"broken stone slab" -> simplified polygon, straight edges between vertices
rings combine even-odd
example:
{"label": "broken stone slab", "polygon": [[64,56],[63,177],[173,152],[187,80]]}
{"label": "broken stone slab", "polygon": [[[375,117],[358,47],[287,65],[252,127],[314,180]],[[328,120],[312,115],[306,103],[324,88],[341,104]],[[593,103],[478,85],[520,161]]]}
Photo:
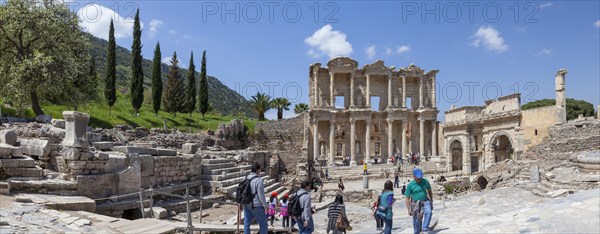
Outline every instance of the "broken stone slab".
{"label": "broken stone slab", "polygon": [[184,143],[182,146],[182,153],[187,154],[195,154],[199,148],[200,145],[195,143]]}
{"label": "broken stone slab", "polygon": [[109,197],[116,194],[115,174],[111,173],[110,174],[94,175],[77,175],[77,190],[79,195],[92,198],[102,198]]}
{"label": "broken stone slab", "polygon": [[154,174],[154,156],[150,155],[146,155],[130,154],[129,156],[130,160],[128,161],[133,162],[139,162],[141,167],[140,169],[141,173],[141,176],[144,177],[153,176]]}
{"label": "broken stone slab", "polygon": [[0,144],[0,158],[11,158],[12,156],[12,150],[13,152],[12,146],[5,144]]}
{"label": "broken stone slab", "polygon": [[80,160],[80,157],[82,153],[80,149],[78,148],[69,147],[65,147],[62,151],[61,153],[64,159],[69,160]]}
{"label": "broken stone slab", "polygon": [[35,120],[40,123],[51,123],[52,119],[52,115],[44,114],[45,115],[41,115],[37,116]]}
{"label": "broken stone slab", "polygon": [[114,146],[114,142],[93,142],[92,145],[97,149],[101,151],[106,151],[111,150]]}
{"label": "broken stone slab", "polygon": [[156,148],[156,143],[154,142],[135,142],[134,141],[133,146],[143,148]]}
{"label": "broken stone slab", "polygon": [[65,129],[65,120],[61,119],[52,119],[51,122],[52,125],[57,128]]}
{"label": "broken stone slab", "polygon": [[126,194],[135,192],[139,192],[141,185],[141,169],[140,171],[141,166],[139,161],[134,161],[132,165],[117,174],[118,180],[117,188],[118,194]]}
{"label": "broken stone slab", "polygon": [[23,154],[41,157],[48,157],[50,150],[48,142],[48,140],[34,139],[21,139],[20,142],[20,146],[22,150]]}
{"label": "broken stone slab", "polygon": [[87,134],[87,138],[89,143],[99,142],[102,141],[102,134],[91,132],[88,131]]}
{"label": "broken stone slab", "polygon": [[106,173],[115,173],[120,171],[126,168],[127,166],[127,158],[125,155],[115,154],[117,153],[112,154],[106,153],[100,153],[100,155],[107,154],[108,156],[108,160],[104,168]]}
{"label": "broken stone slab", "polygon": [[157,155],[157,150],[152,148],[144,148],[132,146],[117,146],[113,147],[113,150],[127,154],[142,154]]}
{"label": "broken stone slab", "polygon": [[92,221],[91,223],[91,220],[85,219],[80,219],[76,221],[73,223],[80,227],[84,226],[85,225],[91,225]]}
{"label": "broken stone slab", "polygon": [[[167,218],[168,212],[165,208],[159,207],[152,207],[152,214],[155,219],[163,219]],[[150,214],[150,208],[145,208],[144,210],[146,214]]]}
{"label": "broken stone slab", "polygon": [[67,146],[81,148],[88,148],[89,146],[87,139],[87,126],[89,121],[90,115],[85,113],[72,111],[64,111],[63,116],[65,120],[65,130],[66,132],[64,140],[62,141],[62,145]]}
{"label": "broken stone slab", "polygon": [[560,189],[555,191],[550,195],[553,199],[554,198],[561,196],[565,196],[570,192],[566,189]]}
{"label": "broken stone slab", "polygon": [[37,165],[35,165],[35,160],[31,158],[27,157],[23,158],[14,158],[0,159],[1,165],[2,163],[2,167],[7,168],[33,168]]}
{"label": "broken stone slab", "polygon": [[176,150],[172,150],[168,149],[157,148],[156,151],[156,155],[161,156],[177,156],[177,152]]}
{"label": "broken stone slab", "polygon": [[13,130],[3,130],[1,131],[0,132],[0,143],[9,144],[7,145],[17,146],[17,135],[15,131]]}

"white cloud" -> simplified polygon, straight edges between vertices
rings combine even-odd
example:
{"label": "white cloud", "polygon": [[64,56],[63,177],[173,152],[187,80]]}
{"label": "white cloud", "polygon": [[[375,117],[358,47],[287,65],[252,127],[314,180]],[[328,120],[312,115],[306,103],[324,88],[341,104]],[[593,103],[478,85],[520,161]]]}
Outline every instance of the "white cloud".
{"label": "white cloud", "polygon": [[[109,27],[112,18],[114,22],[115,32],[115,38],[121,38],[132,37],[134,18],[124,18],[111,9],[105,7],[94,3],[95,4],[89,4],[78,10],[77,14],[80,20],[79,25],[85,29],[86,31],[99,38],[108,39]],[[140,25],[143,29],[143,24]]]}
{"label": "white cloud", "polygon": [[312,49],[310,49],[307,51],[307,55],[311,56],[311,57],[316,59],[321,57],[321,55]]}
{"label": "white cloud", "polygon": [[175,30],[171,29],[171,31],[170,29],[168,33],[173,35],[177,32]]}
{"label": "white cloud", "polygon": [[504,40],[498,31],[489,25],[488,27],[480,27],[477,32],[471,37],[476,38],[469,44],[475,47],[479,47],[482,43],[486,50],[487,50],[499,53],[505,52],[509,48],[507,44],[505,44]]}
{"label": "white cloud", "polygon": [[148,34],[148,38],[152,39],[156,34],[158,31],[158,27],[162,25],[163,23],[163,21],[155,19],[152,19],[149,24],[150,26]]}
{"label": "white cloud", "polygon": [[411,49],[410,45],[401,45],[403,46],[399,46],[396,51],[397,54],[400,54],[405,53],[410,51]]}
{"label": "white cloud", "polygon": [[171,65],[171,61],[172,57],[170,56],[162,58],[161,62],[167,64],[167,65]]}
{"label": "white cloud", "polygon": [[389,47],[387,47],[385,51],[386,56],[387,55],[391,55],[392,53],[392,49]]}
{"label": "white cloud", "polygon": [[543,48],[541,51],[539,51],[537,55],[539,56],[543,55],[547,56],[551,56],[554,52],[554,49]]}
{"label": "white cloud", "polygon": [[186,34],[182,36],[184,37],[182,38],[186,39],[190,39],[193,37],[190,35]]}
{"label": "white cloud", "polygon": [[375,45],[370,45],[372,46],[368,46],[365,51],[366,54],[368,59],[373,59],[375,57],[376,53],[376,49]]}
{"label": "white cloud", "polygon": [[541,8],[545,8],[553,6],[553,3],[549,2],[542,4],[538,7]]}
{"label": "white cloud", "polygon": [[600,20],[599,20],[595,22],[594,25],[594,26],[599,27],[600,27]]}
{"label": "white cloud", "polygon": [[336,31],[332,30],[332,26],[328,24],[324,26],[316,31],[309,37],[305,38],[304,42],[312,47],[307,53],[314,58],[317,53],[319,57],[323,54],[325,54],[332,58],[340,56],[349,56],[353,51],[352,46],[346,39],[347,35],[340,31]]}

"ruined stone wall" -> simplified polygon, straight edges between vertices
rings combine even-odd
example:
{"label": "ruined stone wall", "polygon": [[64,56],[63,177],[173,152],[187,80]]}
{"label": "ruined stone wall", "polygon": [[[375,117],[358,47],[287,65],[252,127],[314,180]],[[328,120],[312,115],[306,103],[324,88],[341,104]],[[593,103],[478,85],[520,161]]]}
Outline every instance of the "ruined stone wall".
{"label": "ruined stone wall", "polygon": [[201,167],[202,155],[185,155],[183,156],[159,156],[153,157],[154,161],[153,174],[147,176],[147,178],[142,177],[142,180],[150,180],[154,179],[156,187],[173,183],[179,183],[184,181],[197,180],[201,174]]}
{"label": "ruined stone wall", "polygon": [[522,111],[522,117],[521,126],[523,130],[524,134],[524,139],[525,151],[529,148],[542,142],[543,139],[549,135],[549,127],[559,124],[563,122],[562,118],[564,109],[560,109],[555,106],[546,106]]}
{"label": "ruined stone wall", "polygon": [[256,145],[260,150],[276,151],[283,162],[284,162],[288,172],[293,173],[299,161],[300,162],[306,162],[306,153],[303,145],[304,141],[304,114],[301,114],[296,117],[288,119],[270,121],[257,123],[255,128],[256,136]]}
{"label": "ruined stone wall", "polygon": [[540,144],[530,147],[525,154],[526,158],[538,159],[561,160],[567,159],[572,153],[586,151],[600,150],[600,120],[592,120],[590,121],[573,121],[563,125],[554,126],[549,129],[549,134]]}

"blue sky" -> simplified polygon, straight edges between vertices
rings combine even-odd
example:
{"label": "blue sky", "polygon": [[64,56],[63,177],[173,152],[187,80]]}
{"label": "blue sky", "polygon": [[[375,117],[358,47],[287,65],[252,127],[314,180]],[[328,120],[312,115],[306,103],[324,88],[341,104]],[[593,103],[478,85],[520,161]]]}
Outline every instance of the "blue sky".
{"label": "blue sky", "polygon": [[[437,76],[439,119],[444,120],[443,112],[452,106],[483,105],[484,100],[510,94],[518,90],[522,95],[522,102],[554,97],[554,75],[559,68],[568,68],[566,96],[589,101],[596,106],[600,104],[600,3],[596,1],[537,1],[533,2],[507,1],[468,2],[430,1],[424,2],[362,1],[327,2],[319,1],[275,2],[253,1],[144,1],[138,2],[101,1],[97,2],[69,2],[83,20],[81,24],[93,34],[105,38],[108,31],[108,22],[112,16],[118,21],[116,28],[118,44],[127,48],[131,45],[131,32],[134,9],[139,7],[143,26],[143,56],[151,59],[156,42],[160,41],[163,56],[165,60],[176,50],[183,64],[187,65],[191,50],[198,56],[207,49],[208,74],[216,77],[233,89],[248,97],[256,93],[257,89],[275,97],[285,96],[295,103],[308,102],[308,66],[315,62],[327,63],[331,56],[345,55],[356,59],[361,67],[378,59],[384,60],[388,66],[404,67],[413,63],[427,70],[440,69]],[[270,111],[266,117],[275,118],[275,111]],[[292,109],[285,116],[294,115]],[[200,60],[197,56],[196,60],[198,68]]]}

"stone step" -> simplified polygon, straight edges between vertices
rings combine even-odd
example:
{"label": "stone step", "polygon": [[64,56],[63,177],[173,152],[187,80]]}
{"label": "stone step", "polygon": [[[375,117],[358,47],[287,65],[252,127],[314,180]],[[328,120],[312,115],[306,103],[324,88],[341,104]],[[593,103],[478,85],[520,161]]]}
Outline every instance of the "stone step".
{"label": "stone step", "polygon": [[231,163],[232,161],[231,159],[221,158],[217,159],[203,159],[202,161],[202,165],[218,164],[221,163]]}
{"label": "stone step", "polygon": [[214,175],[208,174],[203,174],[201,177],[202,180],[217,181],[222,181],[234,178],[241,177],[242,177],[249,174],[250,172],[250,170],[243,170],[245,171],[226,173],[225,175],[221,174]]}
{"label": "stone step", "polygon": [[[280,192],[281,191],[285,188],[281,187],[279,182],[275,182],[268,186],[265,186],[265,194],[269,195],[274,191]],[[279,191],[276,190],[281,190]]]}
{"label": "stone step", "polygon": [[[229,195],[234,194],[239,184],[239,182],[235,184],[234,184],[224,187],[220,187],[219,190],[221,192]],[[269,182],[270,180],[272,185],[274,180],[270,179],[270,176],[266,175],[266,173],[262,173],[261,176],[264,181],[264,186],[266,187]],[[243,181],[243,177],[239,177],[242,179]],[[241,180],[240,181],[241,183]]]}
{"label": "stone step", "polygon": [[7,182],[0,182],[0,194],[6,195],[10,195],[10,184]]}
{"label": "stone step", "polygon": [[36,166],[32,168],[4,168],[4,170],[5,174],[9,177],[25,177],[33,179],[41,179],[43,176],[43,169],[38,166]]}
{"label": "stone step", "polygon": [[227,168],[231,168],[236,167],[236,164],[232,162],[228,162],[226,163],[207,164],[203,164],[202,167],[203,170],[222,169]]}
{"label": "stone step", "polygon": [[208,170],[203,168],[203,174],[210,175],[221,175],[224,171],[227,175],[227,173],[239,172],[243,170],[246,171],[246,170],[250,170],[251,166],[249,165],[245,165],[243,166],[231,167],[227,168],[209,169]]}

